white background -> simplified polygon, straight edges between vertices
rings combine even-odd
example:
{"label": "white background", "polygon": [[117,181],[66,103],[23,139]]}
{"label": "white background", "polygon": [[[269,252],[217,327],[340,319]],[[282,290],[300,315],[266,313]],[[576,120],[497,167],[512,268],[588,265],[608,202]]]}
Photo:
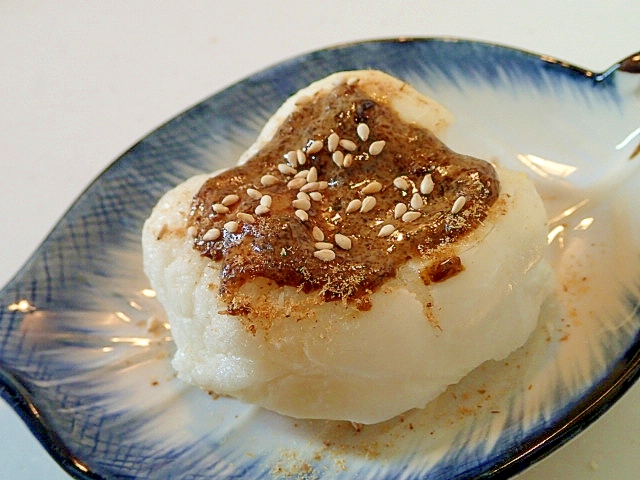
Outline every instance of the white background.
{"label": "white background", "polygon": [[[340,43],[373,38],[451,36],[509,45],[558,58],[597,72],[640,50],[640,2],[636,0],[538,0],[531,2],[512,0],[336,1],[310,2],[283,0],[278,2],[222,1],[56,1],[0,0],[0,287],[8,282],[88,183],[131,145],[168,119],[206,97],[263,68],[296,55]],[[576,439],[522,475],[521,479],[636,479],[640,470],[640,386],[636,386],[607,414]],[[9,407],[0,400],[0,479],[65,479],[69,478],[47,455]]]}

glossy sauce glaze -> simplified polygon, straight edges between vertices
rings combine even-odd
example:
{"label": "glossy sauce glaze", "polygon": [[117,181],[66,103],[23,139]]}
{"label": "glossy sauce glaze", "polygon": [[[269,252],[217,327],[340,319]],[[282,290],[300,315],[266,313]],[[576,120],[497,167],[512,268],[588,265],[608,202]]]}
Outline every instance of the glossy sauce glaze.
{"label": "glossy sauce glaze", "polygon": [[188,229],[194,240],[194,246],[202,255],[221,263],[220,294],[227,305],[229,314],[244,314],[248,307],[237,294],[242,285],[254,278],[264,277],[281,286],[293,286],[305,292],[319,292],[326,301],[347,300],[363,310],[370,308],[369,296],[411,258],[422,257],[428,266],[421,274],[425,283],[443,281],[464,269],[449,247],[479,226],[499,195],[499,183],[493,166],[487,162],[452,152],[429,131],[403,121],[384,100],[374,101],[353,83],[346,82],[327,93],[318,94],[298,105],[282,124],[272,140],[246,163],[208,179],[193,199]]}

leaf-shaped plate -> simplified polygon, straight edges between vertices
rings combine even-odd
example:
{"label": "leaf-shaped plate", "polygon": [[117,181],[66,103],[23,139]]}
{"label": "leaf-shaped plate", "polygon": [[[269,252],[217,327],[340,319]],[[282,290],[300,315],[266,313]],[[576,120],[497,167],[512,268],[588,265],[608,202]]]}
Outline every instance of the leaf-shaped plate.
{"label": "leaf-shaped plate", "polygon": [[[640,80],[637,76],[640,56],[630,57],[602,74],[586,71],[549,58],[495,45],[448,39],[370,41],[327,49],[286,61],[244,80],[189,109],[136,144],[99,177],[74,204],[25,267],[0,293],[0,394],[11,403],[55,459],[76,478],[257,478],[294,476],[305,478],[460,478],[507,477],[530,465],[584,428],[610,406],[638,376],[640,366],[640,215],[635,207],[639,202]],[[142,272],[139,236],[142,223],[161,194],[193,174],[232,165],[284,99],[307,84],[338,70],[377,68],[403,79],[447,106],[458,118],[448,137],[453,149],[530,173],[544,198],[549,216],[549,256],[557,272],[558,290],[545,306],[539,326],[527,344],[504,361],[486,363],[425,408],[358,432],[346,423],[292,420],[228,398],[214,398],[175,379],[170,363],[172,346],[169,329],[148,329],[149,319],[164,316]]]}

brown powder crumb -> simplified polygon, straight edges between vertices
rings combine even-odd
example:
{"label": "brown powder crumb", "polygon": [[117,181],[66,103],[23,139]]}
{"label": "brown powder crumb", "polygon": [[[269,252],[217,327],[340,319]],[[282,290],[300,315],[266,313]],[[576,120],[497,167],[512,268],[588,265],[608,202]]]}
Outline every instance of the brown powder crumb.
{"label": "brown powder crumb", "polygon": [[312,480],[318,479],[319,477],[312,465],[305,461],[300,459],[296,451],[289,450],[281,451],[280,461],[271,468],[271,474],[274,478],[283,479]]}
{"label": "brown powder crumb", "polygon": [[165,235],[168,231],[168,226],[165,222],[165,224],[163,224],[159,231],[156,234],[156,238],[157,240],[161,240]]}
{"label": "brown powder crumb", "polygon": [[460,408],[459,406],[458,412],[463,416],[468,416],[473,414],[474,412],[474,410],[469,408],[470,407],[462,406]]}
{"label": "brown powder crumb", "polygon": [[164,332],[166,329],[164,322],[155,316],[152,316],[147,319],[146,326],[146,330],[150,333],[154,335],[158,335]]}

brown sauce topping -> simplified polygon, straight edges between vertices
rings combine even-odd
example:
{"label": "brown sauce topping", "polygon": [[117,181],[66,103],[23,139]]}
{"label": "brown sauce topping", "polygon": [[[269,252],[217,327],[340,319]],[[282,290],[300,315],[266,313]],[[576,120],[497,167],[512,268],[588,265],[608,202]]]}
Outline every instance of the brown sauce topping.
{"label": "brown sauce topping", "polygon": [[[293,286],[304,292],[319,292],[325,301],[344,300],[354,302],[361,309],[370,308],[368,296],[388,279],[394,277],[398,268],[410,259],[421,256],[435,266],[426,273],[430,281],[443,281],[464,269],[459,258],[449,255],[444,259],[436,253],[467,235],[481,223],[500,193],[496,171],[488,162],[452,152],[429,131],[403,122],[389,106],[374,101],[355,85],[343,84],[329,93],[318,94],[298,107],[282,124],[273,139],[246,163],[208,179],[194,198],[189,223],[195,238],[194,247],[204,256],[221,263],[220,292],[231,314],[245,314],[250,308],[237,294],[242,285],[253,278],[266,277],[281,286]],[[332,133],[344,140],[334,150],[340,152],[334,156]],[[306,179],[303,187],[291,182],[297,174]],[[370,133],[358,135],[358,124],[366,124]],[[247,189],[254,189],[272,200],[254,198],[260,195]],[[300,165],[296,151],[306,152]],[[428,180],[422,181],[430,173],[433,184],[432,191]],[[372,201],[365,197],[375,198],[375,205],[366,212]],[[312,170],[307,178],[303,170]]]}

